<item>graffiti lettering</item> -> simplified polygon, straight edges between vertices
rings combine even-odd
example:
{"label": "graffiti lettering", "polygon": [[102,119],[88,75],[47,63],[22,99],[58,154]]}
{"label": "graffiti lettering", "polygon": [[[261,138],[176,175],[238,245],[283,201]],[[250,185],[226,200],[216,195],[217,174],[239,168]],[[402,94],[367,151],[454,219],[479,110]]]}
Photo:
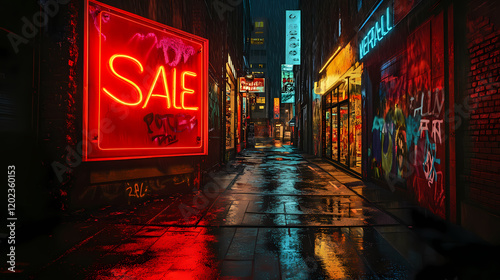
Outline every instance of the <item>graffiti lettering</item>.
{"label": "graffiti lettering", "polygon": [[135,183],[133,187],[128,183],[126,183],[128,187],[126,189],[127,193],[128,191],[128,196],[131,197],[141,198],[145,196],[147,191],[147,185],[143,185],[145,184],[141,182],[140,187],[138,183]]}
{"label": "graffiti lettering", "polygon": [[443,122],[443,120],[433,120],[432,123],[432,138],[433,138],[435,142],[438,137],[439,140],[439,144],[441,144],[441,125]]}
{"label": "graffiti lettering", "polygon": [[[413,110],[413,115],[414,117],[418,114],[423,117],[430,116],[436,116],[434,117],[440,116],[442,110],[444,106],[444,93],[441,88],[438,88],[434,91],[434,95],[429,89],[426,96],[423,91],[420,96],[420,105],[416,98],[412,97],[410,99],[410,110]],[[419,108],[415,106],[419,104]],[[424,97],[427,96],[427,98]]]}
{"label": "graffiti lettering", "polygon": [[178,142],[176,135],[156,135],[152,137],[152,141],[154,141],[158,143],[158,145],[160,145],[164,144],[167,146]]}
{"label": "graffiti lettering", "polygon": [[426,131],[428,131],[428,124],[430,120],[424,119],[422,119],[420,123],[420,125],[419,129],[420,135],[424,133]]}
{"label": "graffiti lettering", "polygon": [[185,114],[167,114],[159,115],[161,114],[148,113],[143,119],[145,123],[147,128],[148,134],[153,134],[154,132],[151,125],[152,125],[154,121],[156,128],[155,130],[159,130],[159,132],[151,137],[151,141],[155,142],[159,145],[163,145],[167,146],[178,142],[177,134],[176,136],[175,133],[190,132],[198,125],[198,121],[196,117]]}
{"label": "graffiti lettering", "polygon": [[420,129],[421,117],[419,116],[408,116],[406,120],[406,129],[407,143],[407,147],[410,147],[411,144],[417,145],[417,142],[420,137],[420,132],[419,134]]}
{"label": "graffiti lettering", "polygon": [[[158,39],[155,33],[148,33],[146,36],[140,33],[136,33],[132,38],[131,41],[136,38],[142,41],[148,39],[152,40],[153,46],[163,51],[165,63],[173,67],[177,66],[183,58],[183,62],[186,63],[190,56],[194,55],[196,50],[191,46],[185,45],[181,39],[177,38],[164,38]],[[174,51],[174,55],[172,59],[170,59],[168,54],[170,50]]]}

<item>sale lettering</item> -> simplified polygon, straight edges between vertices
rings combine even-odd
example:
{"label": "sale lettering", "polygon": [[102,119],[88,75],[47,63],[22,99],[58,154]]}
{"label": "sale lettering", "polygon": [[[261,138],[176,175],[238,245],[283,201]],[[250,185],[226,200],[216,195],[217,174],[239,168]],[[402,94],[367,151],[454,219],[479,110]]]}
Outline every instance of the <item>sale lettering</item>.
{"label": "sale lettering", "polygon": [[[137,66],[139,74],[144,72],[144,68],[140,61],[132,56],[120,54],[114,54],[108,61],[111,72],[117,79],[131,86],[136,92],[136,100],[125,100],[119,97],[109,89],[103,87],[102,90],[105,94],[118,103],[128,106],[136,106],[142,104],[142,109],[146,108],[151,100],[161,98],[167,109],[173,108],[178,109],[195,111],[199,110],[199,107],[191,107],[186,105],[186,101],[190,95],[195,94],[194,90],[186,87],[187,80],[197,77],[196,73],[189,71],[183,71],[180,75],[180,91],[177,90],[177,69],[173,67],[171,74],[171,80],[167,81],[166,68],[162,65],[157,68],[155,72],[155,77],[149,88],[148,93],[144,96],[142,90],[135,82],[119,73],[115,68],[115,60],[120,59],[128,60]],[[154,92],[158,92],[157,87],[161,86],[163,83],[163,94],[153,93]]]}

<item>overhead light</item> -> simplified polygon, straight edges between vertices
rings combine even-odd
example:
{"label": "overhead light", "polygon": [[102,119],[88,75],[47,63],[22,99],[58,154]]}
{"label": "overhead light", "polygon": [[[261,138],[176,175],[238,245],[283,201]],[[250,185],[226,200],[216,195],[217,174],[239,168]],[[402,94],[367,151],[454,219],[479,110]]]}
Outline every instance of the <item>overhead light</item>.
{"label": "overhead light", "polygon": [[339,46],[337,50],[335,52],[329,59],[322,68],[319,72],[320,73],[326,68],[336,55],[340,50],[342,48]]}

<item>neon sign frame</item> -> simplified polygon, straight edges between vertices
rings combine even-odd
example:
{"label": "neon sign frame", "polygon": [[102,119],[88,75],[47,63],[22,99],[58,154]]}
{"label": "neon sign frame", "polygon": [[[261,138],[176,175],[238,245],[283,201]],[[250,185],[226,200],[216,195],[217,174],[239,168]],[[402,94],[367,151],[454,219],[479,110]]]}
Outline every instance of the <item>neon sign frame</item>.
{"label": "neon sign frame", "polygon": [[[139,16],[93,0],[86,0],[85,5],[84,55],[83,141],[82,150],[83,161],[96,161],[159,157],[208,155],[208,40]],[[116,35],[109,31],[104,35],[102,24],[108,22],[110,18],[117,19],[141,30],[147,31],[147,36],[124,29],[117,30],[117,38],[128,36],[129,42],[134,40],[135,45],[131,43],[130,50],[142,55],[144,46],[137,43],[145,39],[155,43],[147,50],[149,55],[154,46],[156,53],[145,61],[130,54],[119,51],[109,56],[114,51],[110,42],[118,42],[109,39]],[[120,133],[120,138],[126,136],[127,129],[116,130],[106,133],[106,128],[121,127],[120,119],[110,117],[100,112],[113,106],[122,112],[131,112],[135,122],[146,122],[147,128],[134,126],[130,127],[131,139],[144,138],[151,142],[146,144],[128,139],[125,144],[117,142],[116,146],[111,146],[112,141],[108,140],[104,146],[101,139],[109,139],[115,133]],[[165,130],[171,129],[170,134],[160,141],[150,135],[153,124],[160,125]],[[121,82],[117,89],[127,89],[136,95],[129,101],[122,91],[108,88],[110,77],[114,78],[114,83]],[[143,114],[148,113],[149,104],[155,108],[167,109],[178,114],[148,114],[142,118]],[[177,51],[180,45],[184,46],[183,52],[172,60],[167,44]],[[175,130],[180,126],[190,135],[176,136],[184,130]],[[133,133],[140,129],[146,131],[145,137]],[[128,51],[129,45],[121,45],[116,48]],[[104,81],[108,85],[101,85],[102,75],[108,75]],[[134,80],[142,80],[143,89]],[[153,69],[147,63],[153,61]],[[153,94],[162,90],[164,94]],[[166,83],[168,74],[171,82]],[[116,69],[116,64],[123,65]],[[103,50],[108,54],[105,58]],[[163,55],[165,61],[159,59]],[[137,118],[140,113],[142,119]],[[175,128],[171,127],[173,121]]]}
{"label": "neon sign frame", "polygon": [[375,22],[375,24],[369,29],[368,33],[364,36],[359,45],[359,52],[360,60],[365,56],[373,49],[374,49],[378,42],[382,40],[393,28],[393,24],[390,19],[390,10],[388,6],[386,9],[385,27],[384,31],[384,15],[382,14],[379,20]]}

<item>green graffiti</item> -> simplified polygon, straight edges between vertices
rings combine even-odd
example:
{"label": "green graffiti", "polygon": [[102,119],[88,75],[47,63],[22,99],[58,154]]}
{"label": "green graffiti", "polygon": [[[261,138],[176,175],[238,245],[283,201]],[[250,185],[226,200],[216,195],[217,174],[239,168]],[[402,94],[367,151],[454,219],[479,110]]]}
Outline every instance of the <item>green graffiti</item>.
{"label": "green graffiti", "polygon": [[387,140],[388,142],[389,140],[387,151],[385,153],[383,148],[385,145],[386,137],[386,133],[382,134],[381,144],[382,150],[381,152],[382,156],[382,167],[384,174],[385,179],[389,181],[389,175],[392,168],[393,156],[392,152],[393,148],[393,144],[390,135],[388,135]]}

